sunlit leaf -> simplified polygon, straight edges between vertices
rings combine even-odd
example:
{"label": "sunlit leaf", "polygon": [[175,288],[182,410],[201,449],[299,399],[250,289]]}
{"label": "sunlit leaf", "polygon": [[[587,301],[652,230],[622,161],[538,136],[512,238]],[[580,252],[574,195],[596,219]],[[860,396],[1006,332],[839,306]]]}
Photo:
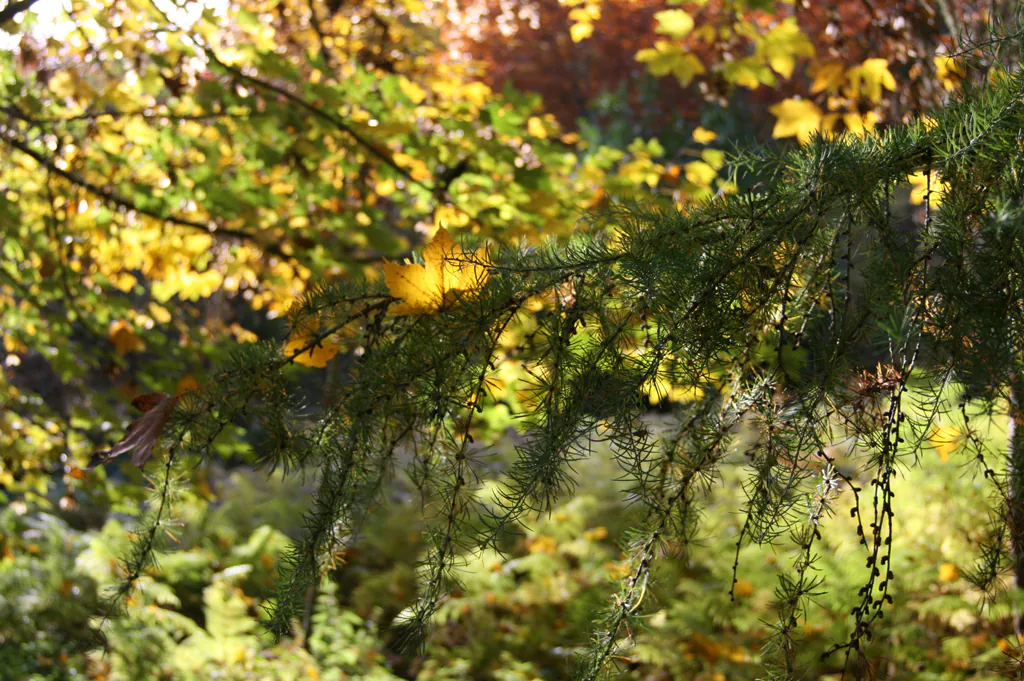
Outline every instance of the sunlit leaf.
{"label": "sunlit leaf", "polygon": [[815,46],[800,29],[795,18],[789,17],[773,28],[766,34],[761,39],[758,45],[758,51],[776,73],[787,79],[791,77],[797,58],[802,57],[815,57]]}
{"label": "sunlit leaf", "polygon": [[849,70],[848,75],[852,92],[866,96],[870,101],[877,103],[881,101],[883,90],[895,91],[896,87],[896,81],[889,69],[887,60],[883,58],[872,58],[865,61],[860,65]]}
{"label": "sunlit leaf", "polygon": [[697,127],[692,134],[693,139],[700,144],[708,144],[715,141],[718,137],[717,133],[706,129],[702,127]]}
{"label": "sunlit leaf", "polygon": [[929,443],[938,454],[942,462],[947,462],[951,454],[957,450],[960,445],[960,440],[962,435],[960,429],[955,426],[948,425],[944,425],[935,429],[929,437]]}
{"label": "sunlit leaf", "polygon": [[674,75],[684,87],[690,84],[695,76],[705,73],[706,69],[700,59],[694,54],[685,50],[682,46],[660,40],[655,43],[654,47],[638,51],[636,57],[638,61],[648,64],[649,71],[656,76]]}
{"label": "sunlit leaf", "polygon": [[846,79],[846,69],[843,63],[839,62],[823,62],[815,65],[812,69],[812,74],[814,79],[811,86],[811,93],[814,94],[824,91],[833,92],[838,92],[840,88]]}
{"label": "sunlit leaf", "polygon": [[695,24],[693,19],[686,11],[679,9],[663,10],[655,14],[655,18],[658,24],[657,28],[655,29],[657,33],[664,34],[676,39],[682,39],[691,32]]}
{"label": "sunlit leaf", "polygon": [[806,142],[814,132],[820,129],[823,113],[812,101],[790,98],[772,106],[769,110],[777,119],[772,134],[775,138],[797,137],[801,143]]}
{"label": "sunlit leaf", "polygon": [[424,264],[400,264],[384,260],[385,281],[392,295],[404,301],[390,308],[391,314],[435,314],[462,293],[471,293],[484,285],[488,276],[487,266],[481,263],[481,257],[465,253],[446,229],[440,228],[424,251]]}

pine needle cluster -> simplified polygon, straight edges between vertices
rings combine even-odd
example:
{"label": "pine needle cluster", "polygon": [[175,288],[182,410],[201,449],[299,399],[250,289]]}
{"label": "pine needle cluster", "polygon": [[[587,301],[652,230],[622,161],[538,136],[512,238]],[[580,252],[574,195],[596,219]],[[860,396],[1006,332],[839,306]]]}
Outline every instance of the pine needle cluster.
{"label": "pine needle cluster", "polygon": [[[914,465],[938,417],[963,417],[966,447],[998,502],[974,581],[991,592],[1006,574],[1024,564],[1024,450],[1012,436],[1010,452],[993,452],[967,418],[967,402],[1020,419],[1024,377],[1024,72],[1001,69],[999,50],[1016,48],[1019,34],[969,51],[973,72],[950,103],[927,118],[864,136],[817,137],[796,150],[749,150],[733,159],[740,185],[757,177],[757,187],[679,211],[628,205],[592,218],[592,228],[567,245],[532,248],[498,245],[476,262],[490,272],[485,286],[453,300],[436,314],[388,315],[395,298],[380,284],[330,284],[311,290],[293,311],[291,326],[310,334],[309,347],[330,338],[354,348],[348,380],[335,384],[319,409],[308,408],[296,395],[279,343],[240,348],[213,384],[183,398],[164,434],[169,450],[156,479],[156,498],[126,568],[125,590],[150,566],[160,529],[170,524],[177,470],[190,455],[201,454],[221,429],[247,412],[258,418],[266,440],[262,450],[268,466],[315,473],[318,487],[301,537],[285,557],[267,627],[284,635],[304,613],[307,593],[398,478],[413,479],[430,514],[430,547],[421,567],[418,598],[397,623],[411,639],[423,637],[440,601],[457,587],[460,561],[485,547],[498,547],[530,513],[545,512],[575,490],[575,464],[602,442],[613,451],[631,496],[646,511],[624,547],[629,566],[576,667],[577,678],[592,681],[612,671],[644,618],[643,598],[657,562],[685,551],[700,528],[701,508],[724,463],[739,461],[749,468],[737,547],[789,539],[800,549],[776,591],[776,614],[763,656],[771,679],[799,677],[801,622],[815,595],[827,587],[813,565],[840,491],[851,490],[864,553],[864,580],[845,640],[814,654],[841,655],[854,669],[892,599],[891,539],[900,529],[891,485],[901,468]],[[480,498],[485,467],[470,428],[497,360],[519,364],[530,381],[520,418],[522,441],[494,499]],[[648,385],[689,386],[703,396],[676,409],[671,433],[654,432],[646,418]],[[528,314],[535,326],[518,347],[503,347],[502,334]],[[924,178],[922,209],[906,202],[911,176]],[[840,470],[832,453],[840,446],[860,470]],[[943,396],[956,385],[961,401],[951,410]]]}

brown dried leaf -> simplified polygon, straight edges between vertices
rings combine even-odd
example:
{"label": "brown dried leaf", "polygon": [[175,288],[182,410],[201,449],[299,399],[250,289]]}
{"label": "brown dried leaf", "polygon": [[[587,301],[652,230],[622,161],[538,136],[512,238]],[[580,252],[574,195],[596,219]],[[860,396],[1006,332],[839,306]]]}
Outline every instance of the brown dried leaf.
{"label": "brown dried leaf", "polygon": [[98,451],[93,454],[88,467],[92,468],[127,453],[132,452],[131,462],[142,469],[151,456],[153,449],[159,440],[164,427],[178,399],[163,393],[152,393],[136,397],[132,402],[133,406],[146,413],[129,425],[124,437],[109,450]]}

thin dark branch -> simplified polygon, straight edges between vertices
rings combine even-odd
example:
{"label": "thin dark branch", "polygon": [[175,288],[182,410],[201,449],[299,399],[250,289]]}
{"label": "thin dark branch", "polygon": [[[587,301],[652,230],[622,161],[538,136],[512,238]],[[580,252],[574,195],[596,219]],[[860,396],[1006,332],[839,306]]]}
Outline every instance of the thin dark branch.
{"label": "thin dark branch", "polygon": [[0,27],[12,20],[19,13],[27,10],[33,6],[39,0],[17,0],[10,3],[0,11]]}
{"label": "thin dark branch", "polygon": [[253,242],[265,252],[289,260],[295,260],[295,256],[287,255],[277,244],[265,243],[254,234],[246,231],[219,226],[214,222],[203,223],[191,219],[164,214],[137,206],[136,204],[112,190],[95,184],[76,174],[58,167],[53,160],[33,148],[23,140],[5,132],[0,135],[0,139],[11,147],[29,156],[51,172],[84,189],[112,205],[172,224],[205,232],[213,235],[237,238]]}

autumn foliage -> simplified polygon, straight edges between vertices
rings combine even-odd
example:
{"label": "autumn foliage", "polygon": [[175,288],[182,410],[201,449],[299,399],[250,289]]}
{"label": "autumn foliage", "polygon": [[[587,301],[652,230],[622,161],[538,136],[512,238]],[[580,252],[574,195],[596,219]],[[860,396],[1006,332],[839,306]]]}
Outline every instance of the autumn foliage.
{"label": "autumn foliage", "polygon": [[[763,658],[791,663],[784,651],[759,648],[769,633],[866,646],[876,609],[927,627],[930,644],[894,655],[909,670],[923,658],[938,675],[1018,649],[1005,614],[967,615],[1021,551],[986,518],[1017,498],[1010,468],[989,462],[1003,440],[980,434],[1014,403],[993,358],[1016,347],[974,316],[1011,317],[1013,243],[1015,150],[1005,125],[1018,111],[983,93],[1016,82],[1015,3],[715,0],[243,0],[171,3],[166,0],[8,0],[0,12],[0,580],[12,594],[37,581],[60,604],[85,587],[83,611],[41,647],[30,619],[58,617],[44,600],[0,598],[0,678],[72,669],[97,679],[214,678],[219,666],[281,678],[483,678],[510,681],[562,674],[565,652],[533,654],[561,635],[585,648],[595,609],[608,605],[611,625],[591,642],[594,678],[612,664],[640,670],[648,678],[748,678]],[[843,588],[856,595],[866,536],[929,561],[897,603],[836,600],[821,617],[801,620],[813,583],[812,544]],[[799,475],[809,508],[782,515],[823,521],[833,504],[859,504],[856,447],[873,463],[874,527],[855,512],[825,538],[800,528],[795,562],[764,562],[770,578],[739,570],[774,526],[760,519],[791,500]],[[252,492],[235,474],[259,466],[276,472],[316,470],[316,486],[289,488],[286,511],[309,510],[306,521],[233,519],[217,530],[225,491]],[[744,427],[756,443],[720,481],[730,491],[706,506],[714,531],[735,544],[701,549],[692,562],[650,567],[690,541],[690,495],[713,479],[690,465],[717,468]],[[892,496],[930,485],[936,495],[964,495],[950,540],[926,504],[913,511],[914,538],[893,530]],[[99,587],[113,589],[129,615],[110,626],[119,657],[105,661],[83,636],[101,605]],[[935,411],[881,405],[911,389],[918,349],[933,350]],[[825,365],[844,381],[811,406],[795,404],[793,384]],[[359,534],[398,469],[396,524],[375,516],[386,550]],[[692,418],[665,461],[648,467],[659,419]],[[902,417],[914,420],[914,451],[930,466],[897,479]],[[438,649],[418,657],[391,648],[443,620]],[[566,496],[574,466],[598,450],[616,470],[586,469],[579,499]],[[258,604],[275,606],[275,644],[259,636]],[[870,441],[838,453],[824,423]],[[952,473],[960,457],[977,467],[984,485],[971,487]],[[813,448],[786,419],[821,407],[808,422]],[[877,563],[867,592],[897,583]],[[722,499],[749,495],[743,521]],[[646,516],[620,498],[655,500]],[[180,544],[186,558],[164,560],[163,549]],[[533,523],[522,538],[502,534],[518,523]],[[648,631],[631,628],[653,602]],[[266,509],[235,500],[253,518]],[[635,487],[604,488],[624,475]],[[786,614],[766,630],[761,616]]]}

